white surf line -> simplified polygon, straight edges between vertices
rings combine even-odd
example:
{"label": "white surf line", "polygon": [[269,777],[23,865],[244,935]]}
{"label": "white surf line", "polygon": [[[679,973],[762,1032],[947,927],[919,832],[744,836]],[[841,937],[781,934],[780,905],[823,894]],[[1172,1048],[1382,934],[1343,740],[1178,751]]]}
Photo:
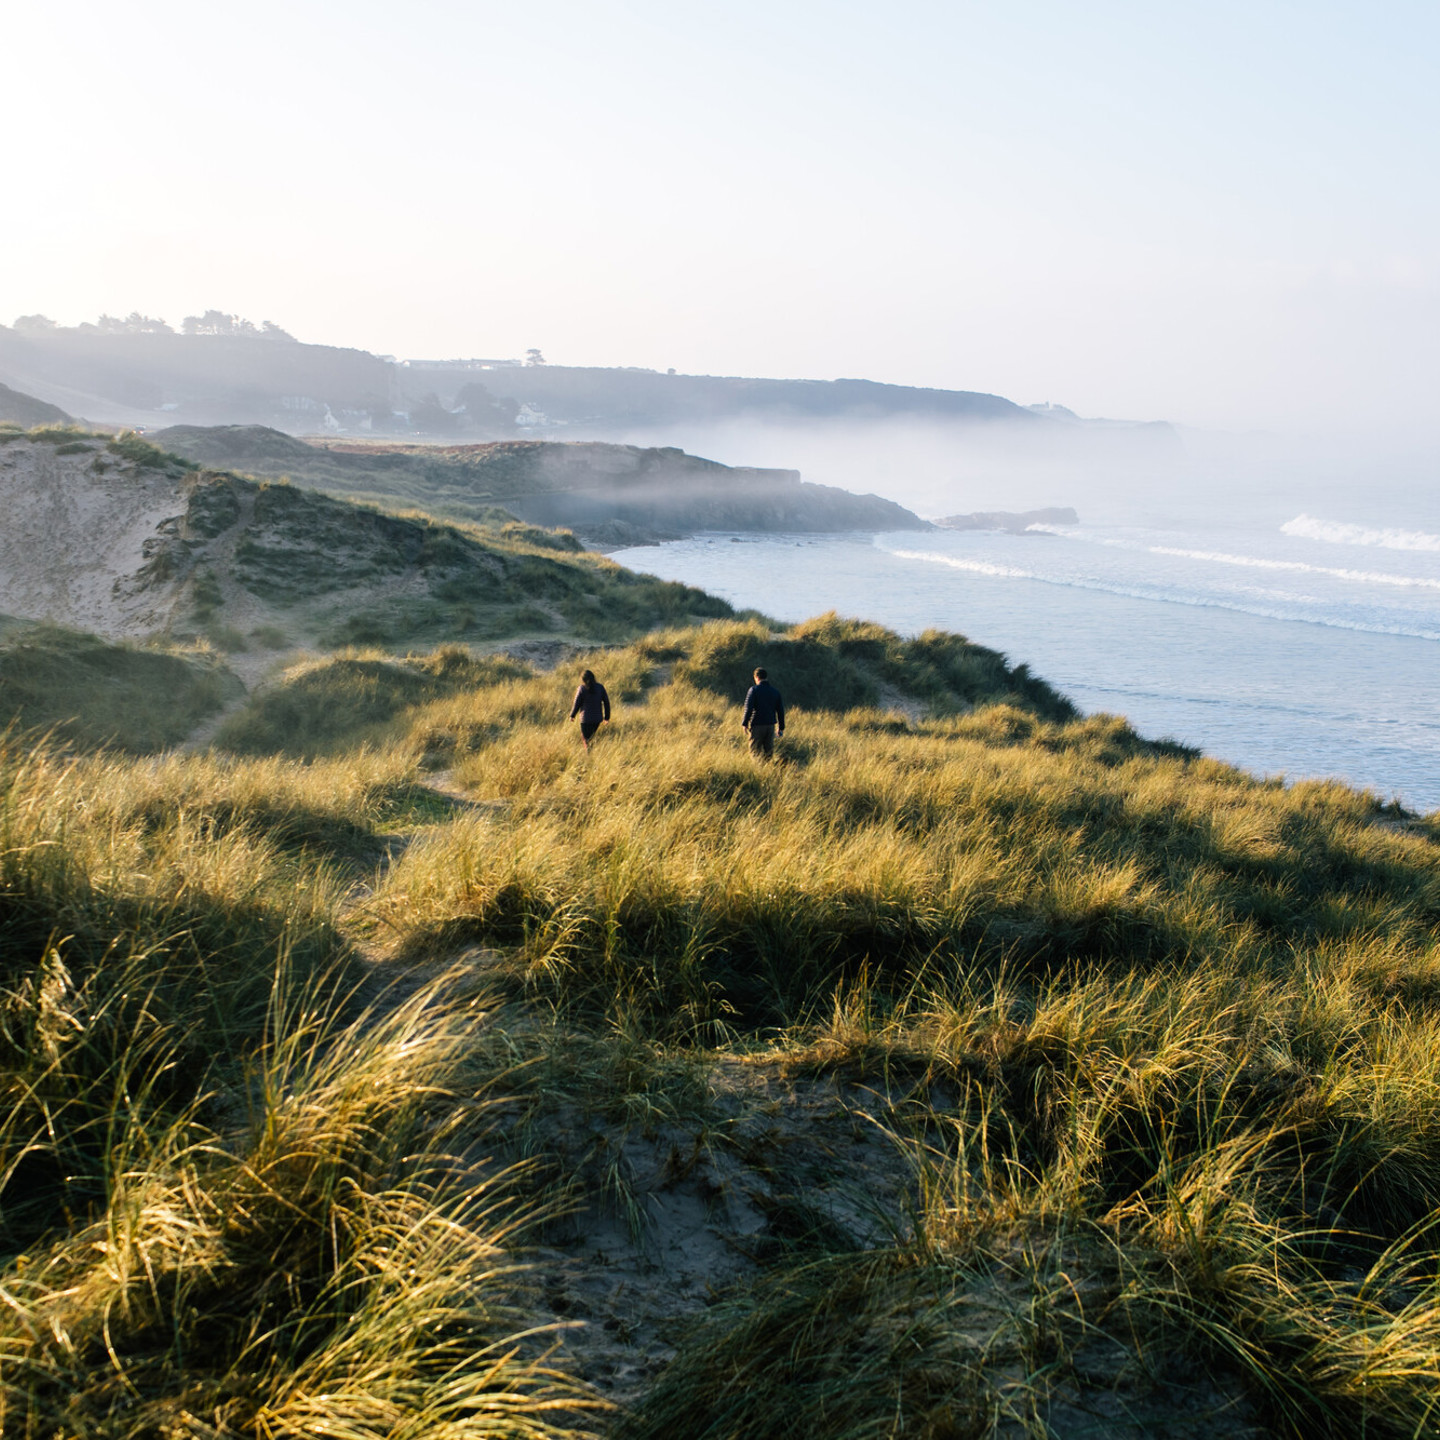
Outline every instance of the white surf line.
{"label": "white surf line", "polygon": [[1257,617],[1364,633],[1388,635],[1434,641],[1440,640],[1440,632],[1399,626],[1370,625],[1341,621],[1322,616],[1292,613],[1214,598],[1192,596],[1150,588],[1125,586],[1085,579],[1063,579],[987,562],[967,560],[934,552],[894,550],[885,552],[897,557],[945,565],[959,570],[991,577],[1025,579],[1062,588],[1075,588],[1157,603],[1170,603],[1196,608],[1216,608]]}
{"label": "white surf line", "polygon": [[[1035,524],[1030,529],[1086,543],[1138,553],[1149,553],[1245,567],[1316,574],[1353,582],[1440,589],[1440,579],[1361,571],[1346,568],[1315,565],[1305,562],[1147,544],[1113,537],[1087,534],[1077,530]],[[1440,551],[1440,537],[1420,532],[1394,531],[1363,531],[1367,535],[1408,536],[1418,543],[1393,544],[1389,548],[1414,552]],[[1301,538],[1320,538],[1290,527],[1298,523],[1294,520],[1281,527],[1282,532]],[[1361,532],[1362,527],[1334,527]]]}
{"label": "white surf line", "polygon": [[1318,566],[1303,562],[1236,555],[1223,552],[1199,551],[1167,546],[1146,546],[1149,553],[1193,559],[1241,567],[1321,575],[1356,583],[1387,584],[1402,587],[1440,589],[1440,579],[1397,575],[1384,572],[1364,572],[1345,568]]}
{"label": "white surf line", "polygon": [[1326,521],[1304,513],[1280,526],[1281,533],[1300,538],[1305,538],[1333,544],[1344,544],[1384,548],[1406,551],[1440,552],[1440,535],[1397,528],[1379,528],[1341,522]]}

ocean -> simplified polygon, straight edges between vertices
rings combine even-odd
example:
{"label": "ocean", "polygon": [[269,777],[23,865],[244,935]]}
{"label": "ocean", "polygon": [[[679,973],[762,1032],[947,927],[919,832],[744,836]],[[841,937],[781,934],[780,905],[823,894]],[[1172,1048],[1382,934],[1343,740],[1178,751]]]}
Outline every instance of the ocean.
{"label": "ocean", "polygon": [[1123,514],[1018,534],[945,530],[838,536],[711,535],[619,552],[612,558],[636,570],[696,585],[789,623],[832,609],[913,634],[933,627],[957,632],[1029,666],[1088,712],[1122,713],[1147,737],[1171,737],[1260,775],[1336,777],[1422,812],[1440,809],[1440,717],[1435,684],[1440,645],[1440,531],[1390,522],[1357,504],[1304,509],[1271,501],[1224,513]]}

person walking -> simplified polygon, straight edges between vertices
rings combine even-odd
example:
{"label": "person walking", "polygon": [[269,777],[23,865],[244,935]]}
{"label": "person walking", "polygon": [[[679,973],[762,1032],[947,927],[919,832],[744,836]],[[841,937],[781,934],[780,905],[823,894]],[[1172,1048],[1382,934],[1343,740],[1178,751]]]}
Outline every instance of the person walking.
{"label": "person walking", "polygon": [[587,669],[583,672],[581,683],[575,694],[569,719],[580,716],[580,732],[586,751],[590,749],[591,741],[602,723],[610,721],[611,715],[610,701],[605,687],[598,681],[591,670]]}
{"label": "person walking", "polygon": [[757,758],[768,760],[773,757],[775,737],[784,735],[785,721],[783,700],[778,689],[769,682],[765,668],[759,666],[753,671],[755,683],[747,691],[741,727],[748,732],[750,753]]}

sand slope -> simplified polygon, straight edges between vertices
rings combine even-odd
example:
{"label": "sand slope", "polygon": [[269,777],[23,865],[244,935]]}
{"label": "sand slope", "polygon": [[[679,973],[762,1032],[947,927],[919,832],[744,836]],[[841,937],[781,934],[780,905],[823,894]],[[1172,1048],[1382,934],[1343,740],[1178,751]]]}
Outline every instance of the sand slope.
{"label": "sand slope", "polygon": [[175,585],[141,583],[137,576],[151,551],[178,526],[186,508],[182,475],[173,470],[143,467],[109,452],[101,440],[56,445],[18,439],[0,446],[0,611],[29,619],[46,620],[113,638],[148,633],[165,626],[178,591]]}

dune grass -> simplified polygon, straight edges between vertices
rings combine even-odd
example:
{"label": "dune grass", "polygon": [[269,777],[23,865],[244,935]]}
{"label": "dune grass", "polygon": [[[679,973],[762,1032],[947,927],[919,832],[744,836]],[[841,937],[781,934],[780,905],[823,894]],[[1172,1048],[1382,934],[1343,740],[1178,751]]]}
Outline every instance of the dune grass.
{"label": "dune grass", "polygon": [[[1294,951],[1363,942],[1391,956],[1391,967],[1426,948],[1440,905],[1428,838],[1385,827],[1376,801],[1335,786],[1259,784],[1232,769],[1145,743],[1113,718],[1051,722],[1006,700],[978,711],[914,723],[875,710],[794,712],[778,765],[757,768],[745,750],[736,708],[685,681],[647,689],[646,649],[666,653],[663,640],[609,659],[617,719],[587,756],[563,727],[569,678],[513,681],[420,708],[412,724],[416,746],[453,748],[455,777],[480,807],[414,845],[376,897],[375,912],[419,950],[485,937],[514,946],[527,983],[566,1005],[642,1007],[657,1026],[784,1027],[864,969],[874,987],[899,995],[920,976],[999,967],[1034,976],[1095,965],[1240,965],[1256,973],[1292,965]],[[677,678],[696,663],[690,656],[674,663]],[[709,633],[695,647],[708,662]]]}
{"label": "dune grass", "polygon": [[[0,1001],[6,1099],[0,1131],[0,1397],[6,1434],[185,1435],[689,1435],[741,1440],[1150,1433],[1410,1436],[1440,1433],[1440,881],[1435,824],[1338,785],[1265,783],[1104,717],[1082,718],[1032,676],[952,636],[915,640],[828,617],[782,633],[744,620],[668,632],[582,658],[609,687],[616,715],[587,755],[566,718],[575,677],[453,651],[403,658],[350,654],[307,666],[252,700],[210,755],[69,757],[11,739],[0,759]],[[671,1361],[613,1417],[550,1350],[548,1294],[526,1268],[536,1224],[579,1205],[611,1207],[642,1235],[649,1211],[622,1159],[631,1134],[751,1154],[755,1132],[723,1117],[710,1076],[718,1064],[866,1098],[855,1123],[883,1127],[905,1199],[861,1236],[794,1187],[749,1279],[701,1309]],[[748,756],[734,698],[756,662],[770,666],[791,711],[775,764]]]}
{"label": "dune grass", "polygon": [[20,622],[0,628],[0,727],[8,723],[55,733],[58,738],[83,748],[110,747],[132,753],[149,753],[179,742],[200,722],[242,691],[240,683],[215,654],[203,649],[149,648],[107,642],[97,637],[49,625]]}
{"label": "dune grass", "polygon": [[404,808],[413,773],[406,762],[360,756],[339,765],[232,764],[201,756],[146,763],[23,749],[13,737],[0,759],[0,1178],[0,1427],[6,1435],[482,1435],[541,1437],[574,1433],[593,1402],[547,1362],[515,1242],[536,1217],[534,1202],[501,1167],[483,1161],[482,1088],[465,1061],[486,1018],[483,997],[441,980],[393,1002],[375,987],[336,922],[344,889],[378,827]]}
{"label": "dune grass", "polygon": [[367,740],[388,739],[388,723],[405,710],[437,698],[478,689],[529,674],[525,668],[503,656],[476,658],[459,645],[448,645],[422,656],[398,657],[377,651],[351,651],[293,669],[281,684],[262,689],[243,710],[227,721],[216,736],[218,746],[237,753],[310,755],[359,747]]}
{"label": "dune grass", "polygon": [[[921,1211],[896,1250],[798,1278],[805,1298],[763,1290],[708,1326],[632,1423],[648,1436],[713,1413],[714,1435],[886,1434],[899,1407],[919,1434],[982,1433],[1012,1403],[991,1386],[972,1391],[933,1293],[917,1319],[912,1267],[939,1267],[953,1296],[957,1270],[1008,1255],[1019,1232],[1050,1248],[1077,1245],[1112,1278],[1083,1327],[1164,1337],[1164,1348],[1236,1375],[1271,1424],[1305,1434],[1367,1423],[1374,1433],[1429,1433],[1440,1296],[1440,1101],[1436,1020],[1440,879],[1431,827],[1340,785],[1261,782],[1172,746],[1146,743],[1112,718],[1078,719],[1002,674],[997,703],[964,709],[954,689],[920,721],[866,707],[839,713],[829,682],[865,699],[864,682],[903,680],[904,654],[837,652],[830,668],[795,665],[796,692],[815,674],[816,707],[794,705],[780,763],[758,767],[748,756],[723,684],[764,658],[782,683],[806,631],[775,640],[742,626],[712,627],[681,640],[658,637],[595,666],[624,703],[588,757],[561,725],[570,677],[514,681],[419,708],[410,733],[417,746],[446,746],[475,809],[419,839],[389,873],[368,912],[404,955],[482,941],[504,953],[493,974],[573,1023],[698,1047],[770,1046],[793,1064],[912,1085]],[[938,1325],[913,1397],[902,1368],[868,1381],[878,1335],[893,1323],[898,1337]],[[856,1320],[854,1276],[876,1265],[906,1274],[892,1319]],[[803,1394],[826,1375],[863,1395],[848,1400]],[[937,1400],[932,1365],[951,1365],[952,1390]],[[835,1306],[839,1330],[804,1321]],[[888,1281],[864,1291],[883,1307]]]}

